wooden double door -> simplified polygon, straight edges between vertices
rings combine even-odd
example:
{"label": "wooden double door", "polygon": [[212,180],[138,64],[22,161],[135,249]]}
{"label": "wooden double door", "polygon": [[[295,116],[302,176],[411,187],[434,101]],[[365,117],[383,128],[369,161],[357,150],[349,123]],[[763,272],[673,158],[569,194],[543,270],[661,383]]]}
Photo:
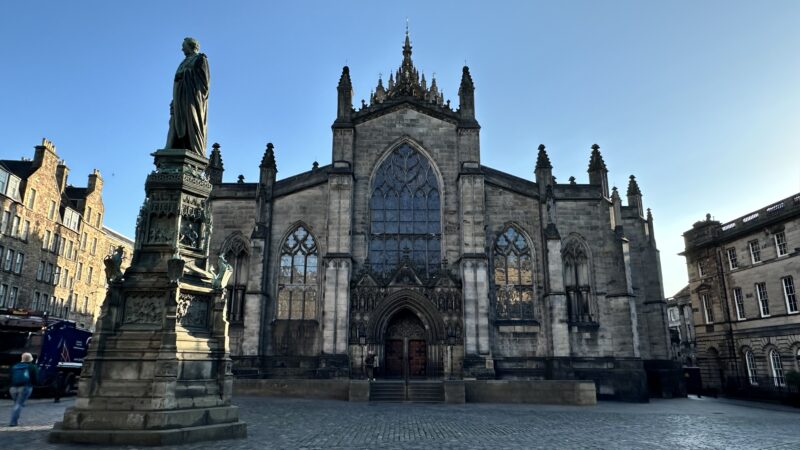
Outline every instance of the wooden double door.
{"label": "wooden double door", "polygon": [[425,378],[427,375],[427,348],[426,341],[421,339],[390,339],[386,340],[385,349],[385,368],[384,375],[388,378],[400,378],[404,379],[413,378]]}
{"label": "wooden double door", "polygon": [[386,330],[384,350],[384,365],[383,376],[387,378],[401,379],[420,378],[427,378],[427,344],[425,338],[425,329],[419,318],[410,311],[401,311],[392,320]]}

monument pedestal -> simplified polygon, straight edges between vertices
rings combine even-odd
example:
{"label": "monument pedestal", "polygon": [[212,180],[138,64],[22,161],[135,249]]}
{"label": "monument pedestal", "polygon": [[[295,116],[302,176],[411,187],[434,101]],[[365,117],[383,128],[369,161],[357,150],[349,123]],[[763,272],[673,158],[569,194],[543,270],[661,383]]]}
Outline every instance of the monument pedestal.
{"label": "monument pedestal", "polygon": [[109,287],[83,369],[76,404],[65,412],[63,421],[56,424],[48,439],[53,442],[141,445],[160,445],[246,437],[246,425],[238,420],[238,409],[230,403],[232,388],[231,362],[229,357],[225,289],[231,268],[221,258],[216,271],[209,271],[208,244],[212,226],[207,200],[212,188],[205,175],[206,158],[186,150],[166,149],[153,153],[157,169],[148,176],[145,187],[147,197],[139,215],[132,265],[123,275],[119,270],[121,254],[106,258],[106,274]]}

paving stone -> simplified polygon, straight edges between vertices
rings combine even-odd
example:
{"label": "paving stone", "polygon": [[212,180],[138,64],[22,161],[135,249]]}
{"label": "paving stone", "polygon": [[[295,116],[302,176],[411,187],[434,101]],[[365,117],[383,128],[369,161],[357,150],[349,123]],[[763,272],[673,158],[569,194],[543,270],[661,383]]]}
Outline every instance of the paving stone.
{"label": "paving stone", "polygon": [[[648,404],[602,402],[593,407],[503,404],[428,405],[351,403],[342,401],[252,397],[235,397],[242,419],[248,423],[248,439],[199,443],[163,449],[234,450],[256,448],[303,448],[310,449],[363,448],[400,449],[423,448],[450,449],[504,448],[547,449],[559,448],[582,449],[793,449],[800,448],[800,435],[796,434],[800,410],[770,405],[714,399],[686,399],[654,400]],[[46,444],[47,433],[55,421],[61,420],[65,408],[72,405],[73,399],[66,399],[58,405],[47,399],[35,399],[24,409],[19,428],[0,427],[4,450],[34,448],[60,450],[85,448],[81,446]],[[6,423],[11,407],[10,400],[0,400],[0,423]]]}

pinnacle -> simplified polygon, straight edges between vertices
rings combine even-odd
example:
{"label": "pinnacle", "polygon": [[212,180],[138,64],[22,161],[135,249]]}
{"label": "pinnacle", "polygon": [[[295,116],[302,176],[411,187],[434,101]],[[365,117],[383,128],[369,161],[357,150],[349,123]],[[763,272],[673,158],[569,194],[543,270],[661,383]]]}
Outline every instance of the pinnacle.
{"label": "pinnacle", "polygon": [[639,195],[641,196],[642,194],[639,187],[634,175],[630,175],[629,179],[629,183],[627,191],[627,196]]}
{"label": "pinnacle", "polygon": [[601,154],[599,150],[600,149],[599,145],[595,143],[591,146],[592,150],[588,171],[607,171],[607,169]]}
{"label": "pinnacle", "polygon": [[536,169],[552,169],[552,166],[548,156],[545,150],[545,146],[541,143],[538,147],[538,152],[536,165]]}
{"label": "pinnacle", "polygon": [[266,149],[260,165],[260,167],[264,167],[269,168],[276,169],[276,163],[274,153],[274,147],[272,143],[267,143]]}

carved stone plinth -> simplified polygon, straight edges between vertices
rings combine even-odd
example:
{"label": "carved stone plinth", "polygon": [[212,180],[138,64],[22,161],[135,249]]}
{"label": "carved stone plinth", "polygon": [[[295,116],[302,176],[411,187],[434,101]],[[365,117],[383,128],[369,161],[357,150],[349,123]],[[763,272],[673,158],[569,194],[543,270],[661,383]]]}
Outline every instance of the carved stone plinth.
{"label": "carved stone plinth", "polygon": [[166,149],[154,153],[156,170],[149,175],[145,184],[146,198],[137,223],[136,243],[131,267],[120,277],[113,258],[105,263],[109,287],[82,373],[75,405],[66,411],[62,422],[57,423],[50,435],[50,442],[69,442],[130,445],[161,445],[246,436],[246,425],[238,420],[238,409],[231,405],[232,378],[225,307],[226,303],[224,288],[231,268],[221,259],[215,272],[209,269],[208,244],[212,226],[207,200],[211,188],[204,171],[208,160],[187,150]]}

